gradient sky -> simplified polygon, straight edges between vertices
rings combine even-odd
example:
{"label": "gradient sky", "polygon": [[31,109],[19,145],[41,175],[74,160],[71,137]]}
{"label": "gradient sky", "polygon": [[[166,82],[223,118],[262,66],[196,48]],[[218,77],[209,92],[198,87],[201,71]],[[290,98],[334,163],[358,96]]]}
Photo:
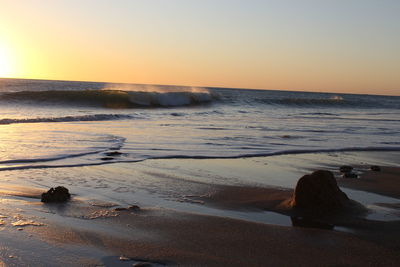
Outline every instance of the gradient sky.
{"label": "gradient sky", "polygon": [[64,0],[0,0],[0,76],[7,77],[97,81],[204,86],[213,86],[272,89],[342,92],[400,95],[400,0],[230,0]]}

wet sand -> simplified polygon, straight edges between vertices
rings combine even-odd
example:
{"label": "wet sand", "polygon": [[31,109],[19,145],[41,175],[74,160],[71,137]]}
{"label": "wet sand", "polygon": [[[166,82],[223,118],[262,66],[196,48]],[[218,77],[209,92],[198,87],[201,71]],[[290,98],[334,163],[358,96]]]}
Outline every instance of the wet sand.
{"label": "wet sand", "polygon": [[[142,209],[138,211],[115,211],[113,204],[93,205],[76,195],[70,203],[51,205],[41,203],[38,198],[39,188],[15,186],[7,188],[7,183],[2,183],[0,212],[2,223],[0,230],[0,258],[4,266],[131,266],[136,263],[149,262],[154,266],[357,266],[397,266],[400,261],[400,188],[400,168],[383,167],[381,172],[366,172],[358,179],[337,179],[340,186],[391,196],[399,200],[393,203],[381,203],[383,208],[387,208],[396,215],[394,220],[373,220],[359,214],[335,220],[337,227],[333,230],[329,230],[283,226],[226,217],[227,211],[241,211],[250,215],[270,211],[277,212],[285,216],[291,214],[291,210],[283,204],[292,194],[293,188],[259,186],[211,184],[203,185],[197,181],[185,181],[179,184],[184,193],[191,187],[191,195],[184,196],[199,210],[185,211],[141,203]],[[216,213],[210,216],[199,211],[215,207]],[[173,162],[184,164],[186,160]],[[169,186],[176,188],[176,183]],[[186,166],[194,163],[188,161]],[[247,165],[244,159],[242,166]],[[233,165],[238,161],[232,160]],[[166,175],[163,179],[169,179]]]}
{"label": "wet sand", "polygon": [[340,186],[358,190],[371,192],[396,198],[399,198],[400,186],[400,167],[381,167],[381,171],[368,171],[360,175],[360,179],[337,179]]}
{"label": "wet sand", "polygon": [[55,246],[68,244],[79,245],[85,247],[96,247],[107,251],[112,255],[119,255],[138,260],[150,261],[170,265],[197,266],[326,266],[348,265],[355,266],[396,266],[400,259],[398,250],[352,234],[315,229],[309,229],[268,225],[216,217],[175,212],[168,210],[148,210],[138,214],[132,214],[128,212],[123,212],[117,217],[110,219],[100,219],[95,222],[97,228],[101,226],[117,228],[124,232],[125,237],[117,237],[106,232],[90,231],[59,227],[35,228],[34,232],[39,237]]}

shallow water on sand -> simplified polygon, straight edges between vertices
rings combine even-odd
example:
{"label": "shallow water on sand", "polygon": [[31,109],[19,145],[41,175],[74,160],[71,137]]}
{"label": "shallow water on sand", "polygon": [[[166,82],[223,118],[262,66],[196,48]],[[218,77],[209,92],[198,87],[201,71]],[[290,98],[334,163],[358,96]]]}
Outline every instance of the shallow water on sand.
{"label": "shallow water on sand", "polygon": [[[39,189],[25,194],[18,193],[23,196],[40,195],[40,190],[44,191],[53,186],[62,185],[70,189],[74,199],[90,205],[103,207],[107,210],[117,207],[127,207],[133,205],[138,205],[145,208],[163,208],[192,213],[196,213],[280,225],[291,225],[290,218],[276,213],[244,210],[233,210],[210,207],[199,200],[202,195],[212,193],[215,187],[219,185],[294,188],[300,177],[316,169],[330,169],[339,177],[338,167],[346,163],[357,167],[359,163],[372,164],[382,163],[383,158],[397,159],[400,152],[387,152],[385,157],[379,152],[342,152],[329,154],[323,153],[267,157],[232,159],[168,159],[150,160],[133,163],[119,163],[103,165],[66,168],[46,168],[2,171],[0,186],[2,194],[17,196],[16,192],[27,191],[18,188],[22,186]],[[368,218],[380,220],[399,220],[399,215],[396,210],[380,207],[375,203],[398,203],[400,200],[357,190],[343,189],[349,197],[367,206],[372,211]],[[64,213],[64,216],[83,216],[75,213]],[[366,170],[356,169],[361,172]]]}

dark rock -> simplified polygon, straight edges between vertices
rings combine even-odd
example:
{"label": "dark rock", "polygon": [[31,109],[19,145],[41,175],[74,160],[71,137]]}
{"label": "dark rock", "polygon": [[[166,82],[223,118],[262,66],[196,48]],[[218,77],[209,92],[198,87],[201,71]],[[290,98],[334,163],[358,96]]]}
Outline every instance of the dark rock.
{"label": "dark rock", "polygon": [[348,173],[343,173],[342,177],[345,178],[358,178],[358,175],[354,173],[350,172],[346,172]]}
{"label": "dark rock", "polygon": [[140,207],[136,205],[131,205],[133,206],[128,207],[128,210],[133,211],[140,211]]}
{"label": "dark rock", "polygon": [[111,157],[104,157],[100,159],[104,161],[112,160],[115,158]]}
{"label": "dark rock", "polygon": [[120,207],[116,208],[115,207],[114,211],[126,211],[129,209],[125,208]]}
{"label": "dark rock", "polygon": [[315,228],[331,230],[334,228],[334,224],[322,222],[304,217],[298,216],[292,216],[291,218],[292,224],[293,226],[298,227],[311,228]]}
{"label": "dark rock", "polygon": [[132,265],[134,267],[149,267],[153,266],[152,263],[148,262],[139,262]]}
{"label": "dark rock", "polygon": [[46,203],[55,202],[64,202],[70,199],[71,196],[68,189],[62,186],[59,186],[55,188],[52,188],[45,193],[43,193],[41,197],[41,201]]}
{"label": "dark rock", "polygon": [[182,113],[171,113],[172,116],[184,116],[184,114]]}
{"label": "dark rock", "polygon": [[348,173],[352,171],[353,169],[353,167],[351,166],[345,165],[340,167],[340,172],[343,173]]}
{"label": "dark rock", "polygon": [[109,152],[105,153],[105,155],[111,157],[115,156],[119,156],[123,154],[122,153],[117,151],[112,151],[114,152]]}
{"label": "dark rock", "polygon": [[369,168],[373,171],[377,171],[377,172],[381,171],[381,170],[380,166],[374,165]]}
{"label": "dark rock", "polygon": [[129,208],[118,207],[113,210],[117,211],[140,211],[140,207],[136,205],[132,205],[132,206],[127,207]]}
{"label": "dark rock", "polygon": [[326,215],[344,208],[349,199],[345,193],[340,190],[332,172],[322,170],[318,170],[309,175],[305,175],[298,180],[294,193],[290,201],[291,206],[296,210],[300,211],[304,214],[311,216],[317,216]]}

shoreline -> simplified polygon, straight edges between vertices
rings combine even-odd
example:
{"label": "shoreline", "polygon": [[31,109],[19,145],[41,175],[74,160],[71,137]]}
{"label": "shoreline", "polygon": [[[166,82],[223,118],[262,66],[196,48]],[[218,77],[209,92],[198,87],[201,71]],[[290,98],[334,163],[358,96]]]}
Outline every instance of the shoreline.
{"label": "shoreline", "polygon": [[[358,266],[395,266],[400,260],[398,253],[400,246],[400,207],[400,168],[383,166],[381,172],[366,171],[371,161],[366,161],[367,155],[358,152],[345,154],[294,155],[260,159],[210,160],[157,160],[130,165],[124,164],[79,168],[66,173],[61,170],[46,170],[53,180],[35,177],[44,173],[39,170],[19,172],[15,171],[2,172],[3,178],[0,184],[1,205],[0,263],[13,266],[57,266],[65,264],[72,266],[131,266],[136,263],[151,262],[153,266],[177,265],[188,266],[198,265],[215,266],[227,265],[234,266],[286,265],[291,266],[347,265]],[[351,189],[350,197],[367,192],[379,194],[374,211],[369,203],[362,203],[373,213],[391,214],[392,220],[379,220],[356,216],[339,219],[334,230],[294,227],[285,222],[280,225],[267,217],[274,214],[290,221],[290,211],[279,205],[292,195],[294,181],[314,169],[330,169],[336,172],[340,162],[350,158],[357,158],[353,164],[362,176],[358,179],[337,178],[339,186]],[[74,195],[70,203],[53,205],[41,203],[39,197],[46,184],[60,184],[68,186]],[[139,204],[141,211],[115,210],[116,207],[127,207],[132,204]],[[119,172],[120,177],[114,178],[115,189],[106,186],[109,176]],[[30,186],[20,186],[28,174]],[[389,203],[383,195],[393,198],[394,202]],[[378,156],[393,158],[393,153]],[[135,190],[126,190],[129,182]],[[246,175],[250,175],[253,180],[246,180]],[[125,180],[132,176],[137,177],[130,181]],[[88,179],[81,178],[84,173]],[[104,179],[100,179],[103,172]]]}
{"label": "shoreline", "polygon": [[[374,193],[386,196],[395,198],[399,198],[400,186],[400,178],[399,180],[400,167],[381,167],[382,170],[379,172],[372,171],[368,171],[362,174],[359,179],[342,179],[338,180],[340,186],[361,191],[365,191]],[[381,175],[384,174],[385,178],[380,180]]]}

